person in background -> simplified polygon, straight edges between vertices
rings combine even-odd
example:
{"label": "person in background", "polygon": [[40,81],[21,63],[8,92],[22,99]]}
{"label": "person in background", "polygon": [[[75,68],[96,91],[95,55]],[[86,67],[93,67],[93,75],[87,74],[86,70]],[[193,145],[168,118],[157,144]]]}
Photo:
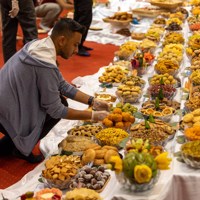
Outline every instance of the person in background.
{"label": "person in background", "polygon": [[87,47],[83,45],[88,33],[88,31],[92,21],[92,12],[93,0],[74,0],[74,20],[78,22],[86,27],[86,29],[85,33],[84,33],[80,44],[79,47],[78,55],[83,56],[90,56],[90,54],[91,53],[87,52],[94,49]]}
{"label": "person in background", "polygon": [[37,34],[36,17],[34,7],[33,0],[1,0],[0,3],[1,7],[2,19],[2,33],[3,37],[2,40],[3,52],[4,62],[5,62],[16,53],[17,49],[16,48],[16,39],[18,28],[18,23],[19,23],[22,29],[23,35],[23,43],[25,44],[30,41],[37,38]]}
{"label": "person in background", "polygon": [[35,8],[36,16],[42,18],[41,21],[40,25],[39,23],[40,28],[41,28],[47,32],[48,31],[52,28],[54,24],[57,20],[59,16],[63,9],[66,9],[71,10],[74,8],[73,3],[69,2],[67,2],[64,0],[34,0],[35,2]]}
{"label": "person in background", "polygon": [[[86,28],[72,19],[64,18],[58,21],[55,25],[50,36],[40,40],[33,41],[27,44],[11,58],[7,62],[0,71],[0,131],[5,135],[0,141],[0,155],[13,154],[18,156],[32,163],[39,162],[42,160],[42,155],[35,156],[32,152],[35,145],[41,139],[50,131],[52,127],[56,125],[61,118],[73,120],[87,120],[102,121],[108,114],[109,106],[107,102],[99,100],[82,92],[64,80],[57,65],[56,58],[58,56],[67,59],[78,52],[78,47],[81,41],[81,38]],[[78,110],[68,107],[67,100],[63,97],[66,97],[93,107],[94,111]]]}

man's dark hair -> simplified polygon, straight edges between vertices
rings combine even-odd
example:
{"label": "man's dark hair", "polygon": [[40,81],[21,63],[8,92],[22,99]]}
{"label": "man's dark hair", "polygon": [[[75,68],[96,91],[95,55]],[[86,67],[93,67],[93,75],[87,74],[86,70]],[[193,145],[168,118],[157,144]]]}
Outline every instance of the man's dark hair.
{"label": "man's dark hair", "polygon": [[54,26],[52,31],[51,36],[62,35],[62,34],[68,36],[68,37],[72,36],[74,32],[78,32],[82,34],[85,32],[86,28],[74,20],[69,18],[61,18]]}

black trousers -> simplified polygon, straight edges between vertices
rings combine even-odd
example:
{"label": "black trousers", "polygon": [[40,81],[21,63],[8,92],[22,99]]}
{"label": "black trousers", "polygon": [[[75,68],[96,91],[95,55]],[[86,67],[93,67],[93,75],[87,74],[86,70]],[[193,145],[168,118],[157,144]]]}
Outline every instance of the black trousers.
{"label": "black trousers", "polygon": [[[15,148],[15,146],[13,142],[8,133],[2,125],[0,122],[0,132],[4,134],[4,136],[1,140],[0,138],[0,155],[10,154],[8,153],[12,152],[13,148]],[[61,120],[59,119],[55,119],[51,117],[47,114],[41,133],[37,133],[41,135],[40,136],[38,141],[40,140],[47,135],[52,128]],[[68,104],[66,99],[62,95],[60,96],[61,100],[62,104],[64,104],[67,108],[68,106]]]}
{"label": "black trousers", "polygon": [[18,27],[18,23],[21,27],[23,32],[23,42],[24,44],[32,40],[37,38],[38,34],[37,33],[36,16],[35,11],[33,0],[19,0],[19,10],[20,8],[18,15],[14,18],[10,18],[8,14],[12,7],[12,5],[11,0],[0,0],[1,7],[2,21],[2,25],[3,37],[2,41],[3,49],[4,62],[5,62],[16,53],[16,39]]}
{"label": "black trousers", "polygon": [[74,20],[78,22],[86,27],[86,30],[82,37],[81,44],[80,42],[79,48],[82,47],[85,40],[87,36],[89,28],[91,24],[92,20],[92,10],[93,0],[74,0]]}

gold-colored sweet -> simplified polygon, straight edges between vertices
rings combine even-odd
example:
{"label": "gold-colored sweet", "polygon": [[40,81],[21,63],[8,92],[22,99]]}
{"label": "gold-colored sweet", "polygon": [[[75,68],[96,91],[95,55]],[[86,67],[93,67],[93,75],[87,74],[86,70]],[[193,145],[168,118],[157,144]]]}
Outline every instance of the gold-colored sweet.
{"label": "gold-colored sweet", "polygon": [[150,80],[150,85],[159,85],[161,81],[162,80],[164,81],[162,82],[166,85],[173,85],[177,84],[177,80],[171,75],[167,73],[163,74],[157,74],[153,75],[153,76]]}
{"label": "gold-colored sweet", "polygon": [[200,108],[197,109],[183,116],[183,118],[181,124],[181,128],[184,129],[188,127],[192,127],[194,125],[198,125],[200,122]]}
{"label": "gold-colored sweet", "polygon": [[182,34],[181,33],[173,32],[175,31],[171,32],[170,32],[166,34],[164,39],[163,46],[173,43],[171,44],[183,44],[184,42],[184,38]]}
{"label": "gold-colored sweet", "polygon": [[179,65],[178,64],[173,62],[172,60],[164,59],[163,60],[159,60],[154,67],[156,71],[160,74],[164,74],[166,73],[174,75],[177,71],[179,69]]}
{"label": "gold-colored sweet", "polygon": [[125,79],[127,72],[128,74],[128,69],[123,69],[119,66],[111,66],[106,68],[105,67],[105,72],[103,72],[102,76],[99,77],[99,82],[104,83],[119,83],[121,82],[124,77]]}
{"label": "gold-colored sweet", "polygon": [[176,64],[180,64],[181,60],[182,62],[183,56],[183,45],[181,44],[169,44],[165,46],[162,51],[159,55],[158,57],[158,61],[165,60],[169,60],[175,63]]}
{"label": "gold-colored sweet", "polygon": [[200,69],[193,71],[189,78],[190,78],[191,82],[195,85],[200,85]]}

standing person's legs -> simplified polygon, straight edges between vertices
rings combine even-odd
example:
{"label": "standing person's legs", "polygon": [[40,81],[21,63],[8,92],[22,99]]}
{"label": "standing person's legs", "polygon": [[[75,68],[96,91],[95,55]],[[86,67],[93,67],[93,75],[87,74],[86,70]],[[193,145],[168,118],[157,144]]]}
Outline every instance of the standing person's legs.
{"label": "standing person's legs", "polygon": [[2,0],[1,3],[2,24],[2,36],[3,34],[2,41],[3,50],[4,62],[5,62],[16,53],[16,39],[18,24],[18,20],[15,18],[10,18],[8,14],[11,9],[11,2],[6,0]]}
{"label": "standing person's legs", "polygon": [[34,40],[32,39],[37,39],[38,35],[37,31],[36,18],[35,9],[34,5],[33,0],[20,0],[19,3],[20,10],[17,16],[17,18],[21,26],[23,33],[24,38],[23,39],[24,44],[28,42]]}
{"label": "standing person's legs", "polygon": [[46,4],[42,4],[39,6],[35,7],[36,16],[42,18],[41,21],[40,25],[44,30],[47,29],[48,29],[47,31],[52,27],[62,11],[62,8],[58,5],[60,4],[54,3],[44,3]]}
{"label": "standing person's legs", "polygon": [[[74,16],[74,20],[78,22],[86,27],[86,31],[85,32],[82,36],[82,38],[81,42],[79,46],[79,55],[87,56],[91,55],[86,51],[87,50],[83,48],[83,44],[87,36],[89,28],[91,24],[92,20],[92,9],[93,1],[91,0],[87,0],[83,1],[83,2],[78,0],[74,0],[75,9]],[[93,50],[90,48],[86,49],[89,50]]]}

